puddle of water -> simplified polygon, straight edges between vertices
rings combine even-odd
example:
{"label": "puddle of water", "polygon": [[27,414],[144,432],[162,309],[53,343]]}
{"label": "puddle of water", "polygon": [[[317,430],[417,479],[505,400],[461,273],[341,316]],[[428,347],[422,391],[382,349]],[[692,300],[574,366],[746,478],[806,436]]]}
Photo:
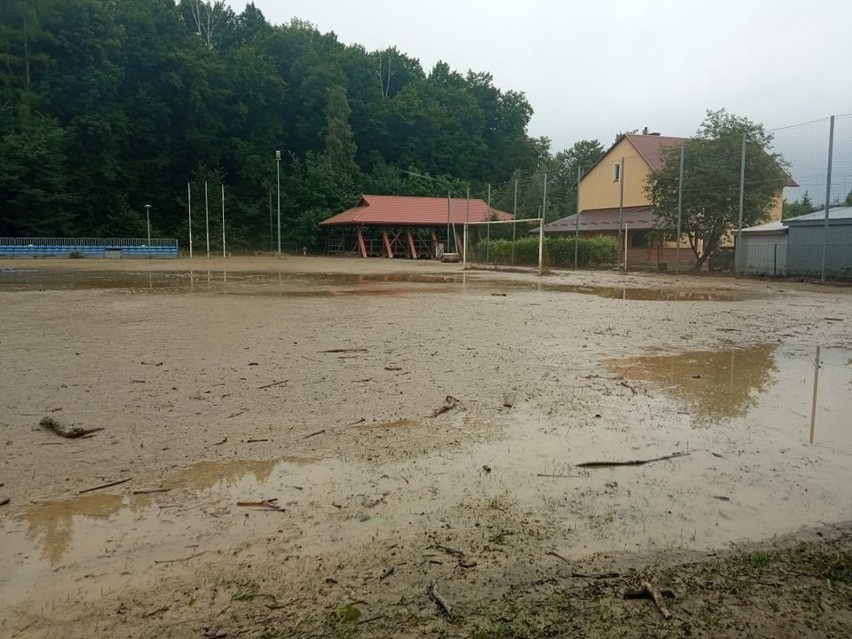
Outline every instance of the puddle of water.
{"label": "puddle of water", "polygon": [[342,296],[398,296],[412,294],[465,292],[469,284],[479,291],[497,288],[516,291],[541,291],[590,295],[611,299],[639,301],[736,301],[746,297],[742,292],[719,290],[705,291],[690,289],[658,289],[635,287],[605,287],[537,282],[533,285],[519,280],[489,280],[485,274],[454,273],[450,274],[396,273],[371,274],[331,273],[260,273],[246,272],[230,273],[226,271],[143,272],[0,270],[0,290],[19,291],[46,290],[112,289],[136,292],[179,293],[211,293],[227,295],[255,295],[291,298],[326,298]]}
{"label": "puddle of water", "polygon": [[[686,407],[693,425],[710,425],[737,418],[744,425],[767,426],[781,430],[800,441],[809,436],[809,430],[814,378],[814,354],[812,346],[765,344],[749,348],[724,351],[699,351],[612,360],[604,362],[608,369],[629,379],[652,382],[673,395]],[[852,350],[839,348],[823,348],[821,352],[821,365],[817,397],[816,442],[839,450],[852,451],[852,368],[849,364]]]}
{"label": "puddle of water", "polygon": [[55,566],[69,548],[73,537],[76,517],[85,517],[91,520],[108,520],[120,510],[124,501],[121,495],[87,495],[70,500],[40,504],[26,511],[23,517],[27,523],[27,538],[36,546],[41,548],[42,556]]}
{"label": "puddle of water", "polygon": [[[579,557],[598,552],[686,547],[704,549],[751,537],[765,537],[768,531],[783,533],[814,522],[847,520],[852,514],[852,455],[806,446],[808,421],[796,413],[810,403],[810,355],[805,348],[761,346],[721,353],[694,353],[607,363],[614,370],[666,386],[708,412],[720,402],[715,428],[695,428],[665,396],[635,396],[617,413],[587,422],[530,412],[522,405],[489,420],[459,415],[455,426],[468,429],[483,423],[504,436],[464,448],[389,462],[296,458],[262,461],[198,462],[162,482],[171,492],[134,497],[125,493],[88,496],[31,507],[7,526],[0,563],[0,604],[81,593],[80,573],[99,576],[92,588],[138,586],[140,578],[159,574],[162,563],[206,553],[229,552],[244,543],[273,537],[294,557],[352,551],[376,539],[408,540],[444,521],[448,529],[499,536],[499,530],[478,526],[503,511],[509,528],[514,520],[546,530],[561,555]],[[852,414],[852,352],[826,349],[817,440],[827,447],[833,439],[850,443],[848,414]],[[688,450],[692,455],[645,466],[586,470],[575,467],[579,462],[651,458]],[[357,426],[388,429],[388,437],[405,437],[405,429],[427,427],[403,418],[390,422]],[[236,502],[274,499],[285,513],[238,507]]]}
{"label": "puddle of water", "polygon": [[668,289],[645,288],[635,287],[608,287],[573,285],[556,285],[547,285],[545,289],[554,291],[593,295],[609,299],[615,299],[641,301],[737,301],[745,298],[744,293],[722,290]]}
{"label": "puddle of water", "polygon": [[610,371],[630,379],[654,382],[677,395],[688,404],[693,419],[696,423],[707,424],[744,415],[757,404],[756,396],[767,388],[776,369],[774,355],[777,344],[767,344],[745,349],[732,349],[728,351],[699,351],[665,355],[646,356],[606,361],[605,365]]}

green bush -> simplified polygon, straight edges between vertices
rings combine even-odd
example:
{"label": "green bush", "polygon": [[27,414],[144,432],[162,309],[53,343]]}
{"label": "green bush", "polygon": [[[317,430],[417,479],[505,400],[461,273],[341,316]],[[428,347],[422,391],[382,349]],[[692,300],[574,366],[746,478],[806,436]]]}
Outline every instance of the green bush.
{"label": "green bush", "polygon": [[[616,263],[618,251],[618,239],[611,236],[597,236],[590,238],[581,238],[577,240],[573,237],[545,237],[544,260],[545,266],[560,268],[573,268],[575,259],[575,242],[577,242],[577,262],[580,267],[607,265]],[[504,265],[519,265],[536,266],[538,262],[538,237],[524,237],[513,242],[505,239],[478,242],[472,249],[473,261]]]}

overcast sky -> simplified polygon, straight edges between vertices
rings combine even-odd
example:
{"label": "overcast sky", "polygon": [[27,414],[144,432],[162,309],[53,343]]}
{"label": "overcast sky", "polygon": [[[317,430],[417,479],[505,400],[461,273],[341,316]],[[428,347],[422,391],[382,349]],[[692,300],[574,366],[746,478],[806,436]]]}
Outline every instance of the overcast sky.
{"label": "overcast sky", "polygon": [[[770,129],[852,112],[852,86],[848,70],[852,55],[852,3],[848,0],[703,0],[615,0],[578,2],[569,0],[428,0],[255,0],[255,4],[274,25],[296,17],[314,23],[322,32],[333,31],[343,43],[359,43],[369,51],[393,46],[420,61],[426,73],[441,59],[456,70],[490,71],[498,88],[523,91],[535,110],[529,133],[552,138],[554,152],[583,139],[598,139],[607,147],[618,132],[646,127],[666,135],[691,136],[709,109],[723,108],[761,123]],[[236,12],[245,8],[244,0],[230,0]]]}

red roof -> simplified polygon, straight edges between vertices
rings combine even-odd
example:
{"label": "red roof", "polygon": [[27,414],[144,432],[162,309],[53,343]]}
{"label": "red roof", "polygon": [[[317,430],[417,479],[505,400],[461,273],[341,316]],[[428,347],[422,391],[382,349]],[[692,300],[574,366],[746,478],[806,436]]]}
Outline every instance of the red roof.
{"label": "red roof", "polygon": [[663,153],[665,149],[678,146],[686,142],[687,138],[667,136],[653,135],[629,134],[625,136],[652,170],[657,170],[663,166]]}
{"label": "red roof", "polygon": [[[480,222],[487,221],[489,208],[486,202],[480,199],[452,198],[448,209],[448,198],[374,195],[365,194],[361,198],[357,206],[324,220],[319,224],[324,226],[341,225],[426,226],[446,226],[449,217],[453,223],[462,224],[467,220],[471,222]],[[509,220],[513,219],[512,215],[501,210],[490,208],[492,219]]]}

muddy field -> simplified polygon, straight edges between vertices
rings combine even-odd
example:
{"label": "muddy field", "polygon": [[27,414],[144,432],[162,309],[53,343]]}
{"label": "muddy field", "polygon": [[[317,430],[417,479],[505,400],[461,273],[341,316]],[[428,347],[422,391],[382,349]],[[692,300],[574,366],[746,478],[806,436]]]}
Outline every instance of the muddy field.
{"label": "muddy field", "polygon": [[[221,260],[169,261],[20,260],[0,262],[0,497],[11,501],[0,509],[0,630],[11,637],[227,637],[472,635],[477,629],[509,627],[518,613],[500,613],[512,593],[557,589],[570,576],[695,560],[711,553],[841,524],[852,517],[852,289],[707,277],[587,272],[547,275],[464,271],[456,265],[379,260],[304,258]],[[101,431],[68,440],[38,425],[42,417]],[[813,444],[809,444],[817,345],[821,349]],[[456,612],[447,620],[427,591],[433,582]],[[590,463],[660,459],[646,464],[581,466]],[[674,603],[675,621],[687,614]]]}

